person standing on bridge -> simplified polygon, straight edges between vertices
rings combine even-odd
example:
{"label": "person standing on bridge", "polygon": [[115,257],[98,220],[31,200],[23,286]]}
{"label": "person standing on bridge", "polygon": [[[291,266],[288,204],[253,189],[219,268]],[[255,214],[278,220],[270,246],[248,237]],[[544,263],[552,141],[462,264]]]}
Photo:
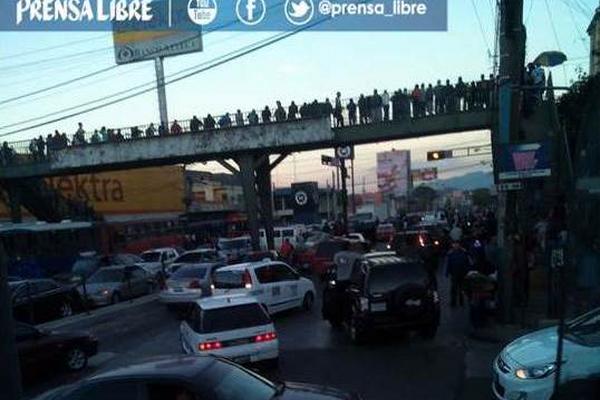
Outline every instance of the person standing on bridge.
{"label": "person standing on bridge", "polygon": [[384,121],[389,121],[390,98],[389,93],[385,89],[383,93],[381,96],[382,100],[383,112],[383,117]]}
{"label": "person standing on bridge", "polygon": [[457,109],[459,111],[465,111],[465,104],[466,86],[462,78],[463,77],[459,77],[456,85]]}
{"label": "person standing on bridge", "polygon": [[259,123],[259,118],[257,113],[255,109],[252,109],[248,116],[248,119],[249,125],[258,125]]}
{"label": "person standing on bridge", "polygon": [[95,130],[92,136],[91,135],[90,143],[92,144],[96,144],[100,143],[101,139],[98,130]]}
{"label": "person standing on bridge", "polygon": [[371,110],[372,121],[375,122],[380,122],[382,118],[382,110],[383,102],[382,98],[378,93],[376,89],[375,89],[372,97]]}
{"label": "person standing on bridge", "polygon": [[268,106],[265,106],[265,107],[261,114],[263,124],[264,123],[270,123],[271,121],[271,112]]}
{"label": "person standing on bridge", "polygon": [[434,92],[432,84],[429,84],[427,88],[425,90],[425,96],[424,94],[425,102],[425,107],[427,115],[433,115],[434,97]]}
{"label": "person standing on bridge", "polygon": [[174,120],[174,121],[171,127],[171,134],[173,134],[177,135],[182,133],[183,132],[182,128],[179,124],[177,120]]}
{"label": "person standing on bridge", "polygon": [[222,128],[227,128],[231,127],[231,119],[228,112],[219,119],[219,127]]}
{"label": "person standing on bridge", "polygon": [[156,131],[153,123],[150,123],[150,124],[146,130],[145,129],[145,133],[146,137],[151,137],[155,135]]}
{"label": "person standing on bridge", "polygon": [[445,108],[446,113],[451,113],[456,111],[455,104],[456,106],[456,93],[454,88],[449,79],[446,80],[446,84],[444,87],[444,97],[446,101]]}
{"label": "person standing on bridge", "polygon": [[195,114],[190,122],[190,129],[191,133],[199,133],[201,124],[202,124],[200,120],[198,119],[196,115]]}
{"label": "person standing on bridge", "polygon": [[215,129],[216,122],[215,120],[210,113],[209,113],[205,119],[204,120],[204,124],[205,130],[211,130]]}
{"label": "person standing on bridge", "polygon": [[415,88],[413,89],[411,97],[413,114],[413,118],[419,118],[421,115],[420,106],[421,108],[421,99],[422,93],[421,93],[419,85],[415,85]]}
{"label": "person standing on bridge", "polygon": [[277,101],[276,104],[276,109],[274,113],[274,115],[276,122],[282,122],[286,120],[286,113],[280,101]]}
{"label": "person standing on bridge", "polygon": [[165,123],[163,122],[160,123],[158,130],[158,135],[161,136],[165,136],[167,133],[167,128]]}
{"label": "person standing on bridge", "polygon": [[357,107],[352,98],[351,98],[348,103],[347,107],[349,118],[349,124],[350,126],[358,124],[357,123]]}
{"label": "person standing on bridge", "polygon": [[366,124],[368,123],[368,119],[367,114],[368,114],[367,107],[367,101],[364,95],[362,94],[361,94],[358,100],[358,108],[360,116],[360,124]]}
{"label": "person standing on bridge", "polygon": [[436,86],[434,87],[435,107],[435,114],[442,114],[444,111],[444,102],[445,102],[443,98],[443,87],[441,83],[441,80],[438,80]]}
{"label": "person standing on bridge", "polygon": [[292,121],[297,119],[298,109],[298,108],[294,101],[292,101],[288,108],[288,120]]}
{"label": "person standing on bridge", "polygon": [[335,100],[335,104],[333,114],[334,112],[335,126],[338,127],[342,127],[344,126],[343,113],[343,108],[341,98],[341,93],[337,92]]}
{"label": "person standing on bridge", "polygon": [[43,159],[45,155],[45,143],[43,138],[40,134],[37,140],[37,147],[38,157],[41,159]]}
{"label": "person standing on bridge", "polygon": [[244,126],[244,116],[240,109],[238,109],[236,113],[235,118],[236,126],[240,127]]}

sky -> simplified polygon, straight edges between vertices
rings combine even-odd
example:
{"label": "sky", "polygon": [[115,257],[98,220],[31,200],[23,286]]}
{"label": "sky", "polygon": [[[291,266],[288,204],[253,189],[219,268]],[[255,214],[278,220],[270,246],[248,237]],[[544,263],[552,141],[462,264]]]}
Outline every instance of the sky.
{"label": "sky", "polygon": [[[447,79],[454,81],[460,76],[467,80],[475,80],[481,73],[492,73],[494,45],[494,0],[448,0],[448,32],[303,32],[276,44],[167,87],[169,119],[189,119],[193,115],[220,114],[227,111],[258,109],[281,100],[283,104],[335,97],[337,90],[345,97],[352,97],[378,89],[392,92],[397,89]],[[111,32],[1,32],[0,37],[0,101],[24,94],[114,65]],[[563,66],[552,70],[555,85],[565,85],[576,79],[579,70],[587,71],[589,62],[589,36],[585,33],[599,0],[525,0],[524,17],[528,33],[527,60],[546,50],[562,50],[570,60]],[[154,63],[150,61],[122,66],[82,81],[0,106],[0,127],[66,108],[154,80]],[[21,140],[58,130],[73,134],[80,120],[89,131],[102,126],[119,127],[139,125],[158,120],[157,94],[153,91],[136,98],[83,115],[2,138],[2,140]],[[375,188],[375,158],[377,152],[393,149],[411,149],[414,167],[424,167],[426,151],[489,143],[489,132],[467,133],[360,146],[356,150],[356,180],[370,190]],[[212,32],[204,35],[204,52],[165,59],[165,76],[188,67],[200,64],[274,34],[270,32],[257,33],[239,32]],[[318,180],[324,186],[332,171],[320,165],[320,154],[333,154],[332,150],[293,154],[272,173],[276,186],[285,186],[294,181]],[[441,178],[489,168],[478,162],[487,160],[483,158],[454,160],[437,164]],[[191,168],[222,172],[222,168],[212,162]],[[1,135],[26,124],[0,130]]]}

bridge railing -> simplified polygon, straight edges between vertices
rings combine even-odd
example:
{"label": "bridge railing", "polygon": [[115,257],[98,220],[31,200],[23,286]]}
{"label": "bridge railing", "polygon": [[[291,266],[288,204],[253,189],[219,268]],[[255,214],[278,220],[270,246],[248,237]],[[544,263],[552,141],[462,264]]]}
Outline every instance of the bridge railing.
{"label": "bridge railing", "polygon": [[243,112],[241,118],[236,118],[236,112],[212,117],[214,125],[206,117],[199,119],[201,124],[194,128],[191,120],[173,120],[168,126],[161,128],[160,123],[118,128],[102,128],[80,134],[75,133],[71,135],[62,134],[43,137],[40,145],[39,139],[26,140],[4,143],[0,147],[0,165],[8,165],[45,162],[52,158],[53,152],[67,148],[75,148],[85,146],[94,146],[110,143],[149,140],[159,137],[189,134],[199,134],[203,132],[249,126],[272,124],[314,118],[321,118],[329,115],[332,129],[356,125],[367,125],[400,120],[425,118],[442,114],[464,113],[492,109],[495,105],[495,90],[478,91],[471,94],[457,94],[441,96],[432,95],[427,98],[424,94],[421,101],[416,101],[411,94],[398,91],[390,94],[390,100],[387,112],[383,105],[372,106],[373,96],[366,96],[363,104],[358,97],[351,98],[356,108],[353,113],[350,98],[340,99],[341,110],[337,106],[334,98],[329,104],[325,102],[297,105],[298,111],[294,116],[289,116],[289,106],[282,106],[284,111],[281,115],[276,114],[277,107],[270,108],[270,118],[263,118],[263,110],[253,110],[249,112]]}

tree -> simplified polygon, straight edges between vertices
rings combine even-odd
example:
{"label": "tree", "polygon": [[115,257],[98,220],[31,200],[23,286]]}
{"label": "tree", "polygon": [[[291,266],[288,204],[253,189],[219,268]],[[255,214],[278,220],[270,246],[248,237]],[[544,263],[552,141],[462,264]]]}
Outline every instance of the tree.
{"label": "tree", "polygon": [[473,205],[482,208],[489,206],[491,202],[491,194],[489,189],[487,188],[479,188],[481,189],[476,189],[472,191],[472,196],[471,194]]}
{"label": "tree", "polygon": [[436,191],[430,187],[422,185],[413,190],[412,196],[416,203],[422,208],[428,209],[432,207],[433,202],[437,197],[438,195]]}

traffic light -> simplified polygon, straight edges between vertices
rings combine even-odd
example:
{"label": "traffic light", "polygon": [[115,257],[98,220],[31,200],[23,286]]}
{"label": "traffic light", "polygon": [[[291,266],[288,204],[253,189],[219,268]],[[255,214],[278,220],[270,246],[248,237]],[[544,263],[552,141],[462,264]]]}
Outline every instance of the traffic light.
{"label": "traffic light", "polygon": [[427,160],[430,161],[435,161],[444,159],[448,158],[452,158],[452,150],[444,150],[440,151],[433,151],[427,152]]}

